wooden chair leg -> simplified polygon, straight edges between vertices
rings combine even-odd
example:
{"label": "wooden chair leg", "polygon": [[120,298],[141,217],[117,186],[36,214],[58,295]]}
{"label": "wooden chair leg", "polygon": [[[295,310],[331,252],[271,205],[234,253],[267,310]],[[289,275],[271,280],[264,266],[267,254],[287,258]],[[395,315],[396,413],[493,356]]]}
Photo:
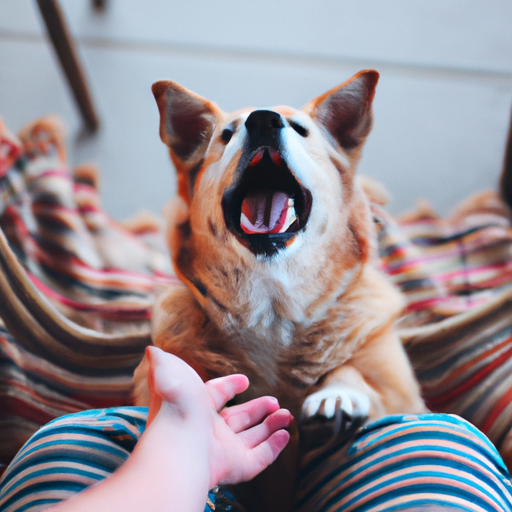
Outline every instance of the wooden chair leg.
{"label": "wooden chair leg", "polygon": [[66,76],[85,123],[88,128],[94,131],[98,128],[99,124],[98,118],[94,107],[86,80],[75,50],[74,44],[69,32],[62,12],[56,0],[37,0],[38,5],[44,22],[53,45]]}
{"label": "wooden chair leg", "polygon": [[500,191],[502,199],[507,203],[509,207],[512,207],[512,115],[511,117],[505,150],[504,162],[501,176],[500,181]]}
{"label": "wooden chair leg", "polygon": [[102,10],[106,8],[107,0],[92,0],[93,6],[95,9]]}

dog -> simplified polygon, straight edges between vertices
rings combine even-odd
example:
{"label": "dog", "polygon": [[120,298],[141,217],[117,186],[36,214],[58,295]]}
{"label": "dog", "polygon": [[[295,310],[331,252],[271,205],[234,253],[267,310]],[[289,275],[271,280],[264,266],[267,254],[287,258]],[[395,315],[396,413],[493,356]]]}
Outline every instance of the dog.
{"label": "dog", "polygon": [[[339,435],[358,418],[375,419],[387,414],[420,413],[426,410],[410,364],[393,325],[403,305],[400,294],[378,268],[376,236],[368,200],[355,173],[362,149],[373,123],[372,102],[379,76],[375,70],[363,70],[336,88],[316,98],[300,110],[284,106],[267,109],[248,108],[227,114],[213,103],[170,81],[157,81],[152,88],[160,113],[160,137],[169,149],[178,177],[178,193],[167,208],[168,240],[175,270],[184,286],[171,288],[161,295],[154,306],[152,333],[154,344],[188,362],[204,380],[236,372],[247,374],[252,384],[241,400],[272,394],[304,424],[341,417],[331,435]],[[293,497],[276,498],[276,494],[259,489],[245,503],[249,510],[286,510],[292,507]],[[148,404],[148,393],[145,378],[147,363],[143,360],[135,374],[136,404]],[[293,475],[294,457],[292,462],[274,473],[281,483],[284,469]]]}

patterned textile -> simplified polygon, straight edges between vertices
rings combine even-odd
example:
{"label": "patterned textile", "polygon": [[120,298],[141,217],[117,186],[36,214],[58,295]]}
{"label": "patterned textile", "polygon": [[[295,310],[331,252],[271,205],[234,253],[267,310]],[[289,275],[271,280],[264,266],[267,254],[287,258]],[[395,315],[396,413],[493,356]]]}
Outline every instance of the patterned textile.
{"label": "patterned textile", "polygon": [[94,410],[64,416],[42,427],[19,452],[4,475],[1,485],[0,511],[16,510],[41,510],[68,498],[109,475],[126,460],[145,428],[147,412],[145,408],[126,407],[116,409]]}
{"label": "patterned textile", "polygon": [[[159,225],[141,218],[128,228],[111,220],[100,208],[95,171],[87,167],[76,168],[73,177],[65,162],[65,153],[58,121],[43,118],[24,129],[19,138],[12,137],[0,121],[0,225],[16,255],[23,264],[28,277],[46,307],[50,301],[53,307],[65,315],[54,325],[44,325],[30,314],[17,298],[24,295],[16,291],[3,260],[0,275],[0,472],[21,446],[40,426],[61,415],[86,409],[131,403],[131,376],[149,342],[149,310],[155,289],[161,284],[175,283]],[[73,320],[70,328],[65,322],[66,318]]]}
{"label": "patterned textile", "polygon": [[[443,510],[450,506],[459,510],[475,512],[512,512],[512,486],[509,475],[493,445],[479,431],[463,420],[453,416],[432,414],[422,416],[388,417],[365,427],[354,442],[347,445],[337,445],[308,461],[302,469],[300,477],[298,510],[306,512],[327,512],[336,510],[364,512],[415,510],[438,505]],[[67,498],[111,474],[127,457],[144,429],[147,408],[123,407],[94,411],[88,411],[59,418],[39,430],[22,449],[7,470],[0,484],[0,511],[5,512],[35,512]],[[216,511],[232,510],[230,498],[221,490],[215,488],[208,497]],[[206,505],[205,511],[211,511],[210,505]]]}
{"label": "patterned textile", "polygon": [[476,512],[512,511],[512,487],[509,474],[494,446],[479,431],[459,417],[448,415],[428,414],[417,416],[389,416],[364,427],[353,443],[343,447],[335,446],[308,461],[302,468],[299,477],[300,492],[297,510],[302,512],[378,512],[404,510],[446,510],[446,506],[453,509]]}
{"label": "patterned textile", "polygon": [[512,232],[508,210],[493,193],[488,192],[472,197],[464,203],[447,219],[440,219],[425,205],[397,223],[376,206],[374,212],[379,220],[381,260],[385,270],[406,295],[407,305],[401,320],[403,340],[412,361],[428,406],[434,411],[455,413],[470,421],[485,433],[496,445],[510,468],[512,463]]}
{"label": "patterned textile", "polygon": [[406,296],[407,306],[401,322],[403,326],[416,326],[436,323],[461,313],[471,311],[491,300],[502,292],[512,289],[512,234],[509,211],[494,192],[485,192],[471,197],[463,203],[447,218],[440,218],[425,204],[421,204],[417,210],[396,221],[377,205],[373,205],[374,215],[377,221],[380,253],[383,268]]}
{"label": "patterned textile", "polygon": [[[0,512],[37,512],[70,497],[110,475],[126,460],[145,429],[147,416],[147,407],[118,407],[108,409],[90,410],[61,417],[44,426],[24,445],[10,465],[0,482]],[[228,492],[215,487],[209,493],[205,507],[205,512],[222,512],[230,510],[233,498]]]}

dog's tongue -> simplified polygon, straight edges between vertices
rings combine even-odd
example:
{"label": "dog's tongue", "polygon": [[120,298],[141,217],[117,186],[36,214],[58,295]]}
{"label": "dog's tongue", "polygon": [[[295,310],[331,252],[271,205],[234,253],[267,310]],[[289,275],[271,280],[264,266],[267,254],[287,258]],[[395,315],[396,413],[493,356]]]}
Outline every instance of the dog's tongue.
{"label": "dog's tongue", "polygon": [[243,231],[248,234],[259,234],[284,233],[296,219],[296,217],[293,199],[284,192],[276,191],[265,191],[247,195],[242,202],[240,224]]}

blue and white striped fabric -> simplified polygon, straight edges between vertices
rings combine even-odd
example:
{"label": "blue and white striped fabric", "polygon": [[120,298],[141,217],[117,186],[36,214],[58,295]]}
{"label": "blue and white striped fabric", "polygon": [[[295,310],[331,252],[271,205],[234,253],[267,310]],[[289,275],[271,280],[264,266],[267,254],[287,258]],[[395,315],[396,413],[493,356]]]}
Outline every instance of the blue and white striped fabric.
{"label": "blue and white striped fabric", "polygon": [[1,512],[16,511],[31,511],[43,510],[53,504],[66,499],[108,476],[126,460],[145,428],[148,408],[126,407],[86,411],[61,417],[50,422],[33,435],[17,454],[1,479],[0,508]]}
{"label": "blue and white striped fabric", "polygon": [[[372,512],[406,510],[460,510],[470,512],[512,512],[512,487],[509,474],[495,448],[483,434],[460,417],[438,414],[418,416],[391,416],[373,423],[361,430],[353,442],[329,448],[303,466],[300,473],[297,512]],[[53,421],[41,429],[26,443],[6,471],[0,483],[0,512],[36,512],[67,498],[106,477],[125,461],[145,428],[147,408],[121,407],[68,415]],[[209,494],[205,512],[237,509],[227,494],[217,489]]]}
{"label": "blue and white striped fabric", "polygon": [[494,446],[482,433],[466,421],[457,416],[441,414],[426,414],[418,416],[394,416],[386,417],[363,428],[354,442],[344,447],[335,447],[318,455],[302,467],[299,480],[298,512],[378,512],[404,510],[412,511],[425,510],[459,510],[475,512],[512,512],[512,486],[509,473]]}
{"label": "blue and white striped fabric", "polygon": [[[112,474],[128,457],[145,429],[148,409],[144,407],[118,407],[106,409],[91,410],[64,416],[50,422],[33,435],[21,449],[8,467],[0,481],[0,512],[38,512],[72,496]],[[227,492],[218,488],[213,488],[206,499],[205,512],[231,510],[232,496]]]}

